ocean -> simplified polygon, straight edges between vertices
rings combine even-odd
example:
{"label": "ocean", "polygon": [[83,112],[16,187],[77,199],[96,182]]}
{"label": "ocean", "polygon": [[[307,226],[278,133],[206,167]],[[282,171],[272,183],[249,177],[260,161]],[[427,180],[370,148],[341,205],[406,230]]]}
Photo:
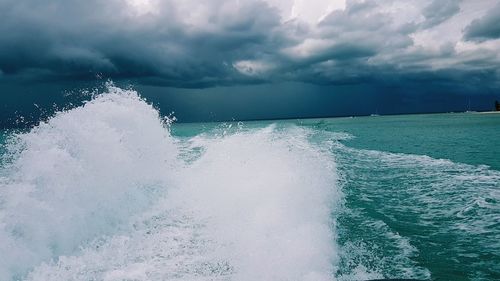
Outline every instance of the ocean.
{"label": "ocean", "polygon": [[0,133],[0,280],[274,280],[300,280],[311,281],[404,278],[427,280],[500,280],[500,114],[462,113],[210,123],[182,124],[163,117],[134,91],[110,86],[107,93],[96,97],[83,106],[58,113],[48,121],[28,130],[5,130]]}

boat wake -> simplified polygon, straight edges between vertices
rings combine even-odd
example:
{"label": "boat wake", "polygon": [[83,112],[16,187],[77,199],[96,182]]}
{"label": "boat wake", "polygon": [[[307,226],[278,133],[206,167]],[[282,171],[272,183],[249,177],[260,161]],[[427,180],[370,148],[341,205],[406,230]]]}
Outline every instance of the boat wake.
{"label": "boat wake", "polygon": [[500,173],[485,166],[473,166],[425,156],[353,148],[344,144],[354,137],[345,133],[283,122],[215,125],[200,131],[200,125],[183,127],[192,133],[171,133],[171,128],[182,131],[182,126],[174,127],[134,91],[121,89],[109,84],[106,93],[97,96],[83,106],[58,113],[46,122],[24,133],[10,134],[2,158],[0,175],[0,280],[180,280],[228,280],[240,281],[261,280],[350,281],[387,278],[450,279],[468,263],[473,271],[461,274],[473,280],[487,280],[499,270],[494,258],[498,253],[498,193]]}
{"label": "boat wake", "polygon": [[187,139],[175,138],[170,135],[168,121],[162,120],[157,111],[134,92],[109,85],[108,91],[81,107],[60,113],[27,133],[16,135],[9,140],[7,157],[0,185],[0,251],[2,255],[0,265],[0,280],[315,280],[331,280],[338,266],[338,250],[336,246],[335,214],[341,204],[341,194],[337,182],[336,166],[329,152],[320,150],[308,141],[308,130],[297,128],[281,129],[271,126],[256,130],[238,130],[224,134],[207,134]]}

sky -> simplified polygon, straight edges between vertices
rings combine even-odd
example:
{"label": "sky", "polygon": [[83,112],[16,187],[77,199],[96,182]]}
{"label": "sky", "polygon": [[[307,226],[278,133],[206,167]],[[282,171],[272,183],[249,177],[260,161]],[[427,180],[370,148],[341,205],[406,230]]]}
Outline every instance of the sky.
{"label": "sky", "polygon": [[173,111],[181,122],[252,119],[363,115],[372,113],[389,114],[424,112],[437,112],[492,109],[495,98],[500,100],[500,2],[493,0],[216,0],[84,0],[0,0],[0,126],[7,126],[19,116],[35,120],[53,107],[77,103],[85,98],[79,89],[92,87],[109,79],[120,85],[131,85],[166,114]]}

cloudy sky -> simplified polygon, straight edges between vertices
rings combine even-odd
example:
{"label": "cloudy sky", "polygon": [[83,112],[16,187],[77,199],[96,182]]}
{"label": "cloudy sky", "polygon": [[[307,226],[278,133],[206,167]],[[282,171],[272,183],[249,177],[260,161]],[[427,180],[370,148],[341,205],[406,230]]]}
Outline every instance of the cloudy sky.
{"label": "cloudy sky", "polygon": [[[477,109],[488,109],[494,100],[500,97],[500,2],[496,0],[244,0],[112,0],[105,1],[26,0],[0,0],[0,89],[4,106],[3,120],[22,102],[27,109],[34,101],[49,104],[61,98],[53,92],[64,92],[67,97],[68,90],[103,78],[131,84],[167,111],[176,111],[180,120],[277,118],[284,117],[368,114],[372,112],[390,113],[461,110],[470,103]],[[14,110],[23,111],[22,105]]]}

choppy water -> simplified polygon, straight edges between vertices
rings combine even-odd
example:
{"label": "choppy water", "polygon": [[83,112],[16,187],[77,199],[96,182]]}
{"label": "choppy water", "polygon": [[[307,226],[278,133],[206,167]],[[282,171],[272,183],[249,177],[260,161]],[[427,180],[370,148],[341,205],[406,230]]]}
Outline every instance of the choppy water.
{"label": "choppy water", "polygon": [[46,123],[24,133],[6,131],[1,134],[2,165],[0,178],[0,280],[325,280],[362,280],[380,278],[414,278],[440,280],[500,280],[500,177],[497,141],[499,137],[500,115],[437,115],[208,124],[176,124],[172,126],[134,92],[110,87],[109,92],[78,108],[58,114]]}

